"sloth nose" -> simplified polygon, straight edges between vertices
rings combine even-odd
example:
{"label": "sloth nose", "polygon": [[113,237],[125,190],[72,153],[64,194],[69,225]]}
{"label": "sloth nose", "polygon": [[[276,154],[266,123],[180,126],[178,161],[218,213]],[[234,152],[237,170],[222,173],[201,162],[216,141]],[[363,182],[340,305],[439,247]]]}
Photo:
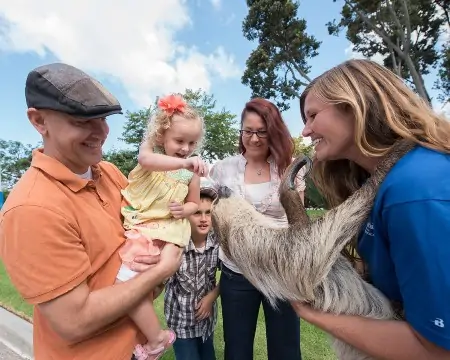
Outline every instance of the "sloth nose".
{"label": "sloth nose", "polygon": [[230,197],[232,193],[231,189],[226,186],[223,185],[219,187],[218,192],[218,198],[228,198]]}

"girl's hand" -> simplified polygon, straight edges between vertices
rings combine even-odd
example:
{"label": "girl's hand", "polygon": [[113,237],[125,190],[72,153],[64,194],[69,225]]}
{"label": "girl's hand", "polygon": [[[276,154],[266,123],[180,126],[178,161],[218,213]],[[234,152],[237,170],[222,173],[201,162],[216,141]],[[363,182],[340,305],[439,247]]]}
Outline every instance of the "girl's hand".
{"label": "girl's hand", "polygon": [[184,168],[190,171],[191,171],[201,177],[206,177],[208,174],[208,168],[201,158],[196,156],[197,157],[193,157],[185,159],[185,161]]}
{"label": "girl's hand", "polygon": [[175,219],[180,219],[185,217],[184,210],[184,206],[178,202],[172,201],[169,205],[169,209],[172,215]]}

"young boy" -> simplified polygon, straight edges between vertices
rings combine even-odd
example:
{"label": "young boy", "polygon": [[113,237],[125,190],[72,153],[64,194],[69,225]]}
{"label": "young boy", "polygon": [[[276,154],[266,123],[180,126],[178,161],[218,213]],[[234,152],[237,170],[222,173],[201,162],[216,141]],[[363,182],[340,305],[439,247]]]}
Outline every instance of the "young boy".
{"label": "young boy", "polygon": [[176,333],[177,338],[173,345],[177,360],[215,360],[215,354],[213,342],[213,334],[217,319],[217,305],[216,300],[219,294],[219,287],[216,283],[216,271],[218,267],[218,244],[211,229],[211,205],[216,195],[215,191],[208,185],[202,185],[200,191],[200,197],[201,201],[197,212],[189,217],[191,228],[191,237],[189,245],[185,248],[182,263],[179,269],[165,284],[164,309],[167,325]]}

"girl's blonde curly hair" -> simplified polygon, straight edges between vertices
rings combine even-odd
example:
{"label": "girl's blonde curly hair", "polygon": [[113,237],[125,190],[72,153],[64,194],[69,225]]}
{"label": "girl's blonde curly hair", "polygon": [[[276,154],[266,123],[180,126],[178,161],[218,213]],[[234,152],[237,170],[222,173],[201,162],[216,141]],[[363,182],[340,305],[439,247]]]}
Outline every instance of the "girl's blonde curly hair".
{"label": "girl's blonde curly hair", "polygon": [[181,118],[185,120],[196,120],[200,122],[201,130],[201,135],[196,147],[196,152],[199,152],[203,144],[204,133],[205,133],[204,121],[196,109],[187,104],[181,96],[176,94],[159,99],[157,111],[149,120],[146,132],[144,136],[144,140],[152,149],[155,147],[160,145],[165,133],[170,127],[175,117],[177,117],[176,121]]}

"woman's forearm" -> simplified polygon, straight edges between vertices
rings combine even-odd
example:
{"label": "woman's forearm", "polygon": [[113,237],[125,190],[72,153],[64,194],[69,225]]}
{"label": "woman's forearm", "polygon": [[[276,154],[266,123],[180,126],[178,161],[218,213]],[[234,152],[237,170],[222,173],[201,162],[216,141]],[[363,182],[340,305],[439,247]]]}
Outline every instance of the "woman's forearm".
{"label": "woman's forearm", "polygon": [[450,358],[450,351],[437,347],[419,336],[410,326],[407,322],[391,320],[378,320],[366,318],[358,316],[342,315],[337,315],[326,313],[317,313],[309,319],[305,319],[320,328],[337,338],[353,346],[363,352],[377,359],[384,360],[410,360],[435,359],[437,360]]}

